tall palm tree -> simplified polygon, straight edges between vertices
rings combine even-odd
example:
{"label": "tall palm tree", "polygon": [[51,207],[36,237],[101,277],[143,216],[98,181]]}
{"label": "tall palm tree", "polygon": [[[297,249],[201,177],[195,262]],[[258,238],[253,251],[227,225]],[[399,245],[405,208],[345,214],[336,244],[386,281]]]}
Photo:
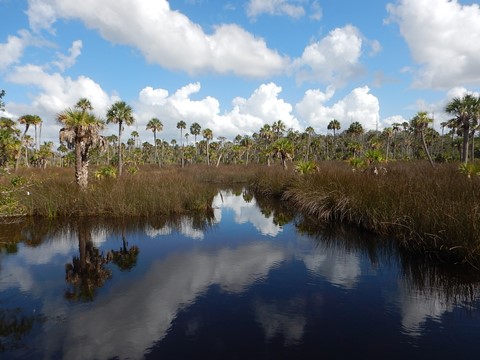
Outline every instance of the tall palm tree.
{"label": "tall palm tree", "polygon": [[163,123],[157,118],[153,118],[147,123],[146,130],[152,130],[154,136],[155,156],[155,163],[158,163],[160,166],[160,162],[158,160],[157,141],[157,140],[156,136],[157,132],[161,132],[163,129]]}
{"label": "tall palm tree", "polygon": [[181,164],[182,168],[184,167],[184,163],[183,144],[183,130],[186,129],[186,125],[185,121],[182,120],[177,123],[177,129],[180,129],[180,133],[181,149]]}
{"label": "tall palm tree", "polygon": [[[39,138],[41,137],[41,130],[43,121],[42,120],[39,115],[32,115],[31,119],[30,120],[30,124],[34,126],[35,130],[35,149],[39,150]],[[39,127],[40,131],[40,137],[38,135],[37,131],[37,127]]]}
{"label": "tall palm tree", "polygon": [[423,111],[419,111],[411,120],[411,125],[414,130],[415,131],[420,133],[422,142],[422,145],[430,163],[434,169],[435,166],[427,146],[425,136],[425,131],[428,127],[429,124],[433,122],[433,119],[429,118],[427,112]]}
{"label": "tall palm tree", "polygon": [[279,120],[273,123],[271,128],[273,132],[275,135],[276,139],[278,139],[283,136],[284,131],[286,130],[286,126],[283,122],[282,120]]}
{"label": "tall palm tree", "polygon": [[[20,117],[18,120],[19,123],[25,125],[25,129],[20,139],[21,145],[21,147],[25,146],[24,141],[27,133],[31,125],[35,125],[41,123],[41,119],[38,115],[34,115],[28,114]],[[15,169],[17,170],[20,164],[21,156],[21,150],[20,150],[17,157]],[[28,160],[26,156],[26,160],[28,163]],[[36,143],[36,137],[35,139],[35,145]]]}
{"label": "tall palm tree", "polygon": [[333,130],[333,135],[335,139],[336,134],[336,130],[337,131],[341,129],[341,125],[339,121],[335,119],[332,119],[327,126],[328,131],[329,130]]}
{"label": "tall palm tree", "polygon": [[246,135],[241,139],[240,144],[245,148],[246,156],[246,161],[245,165],[248,165],[249,161],[249,154],[251,149],[253,145],[253,141],[251,137],[247,135]]}
{"label": "tall palm tree", "polygon": [[196,156],[198,156],[197,136],[198,135],[200,135],[201,130],[201,126],[197,123],[195,121],[190,127],[190,132],[193,136],[194,134],[194,139],[196,151]]}
{"label": "tall palm tree", "polygon": [[[333,139],[334,153],[334,157],[335,157],[337,145],[336,134],[337,131],[341,129],[341,125],[339,121],[336,119],[332,119],[327,126],[327,130],[333,130]],[[328,151],[328,146],[327,149]]]}
{"label": "tall palm tree", "polygon": [[386,139],[386,155],[385,160],[388,161],[389,155],[390,143],[394,133],[393,129],[390,127],[388,127],[384,129],[383,133]]}
{"label": "tall palm tree", "polygon": [[118,175],[121,176],[123,164],[122,163],[122,143],[121,138],[123,130],[123,124],[128,126],[132,125],[135,121],[133,115],[133,109],[123,101],[118,101],[111,105],[111,106],[107,112],[107,124],[110,123],[118,124],[119,128],[118,134]]}
{"label": "tall palm tree", "polygon": [[210,165],[209,152],[209,141],[213,139],[213,134],[212,130],[208,129],[204,129],[202,133],[206,141],[206,149],[207,165]]}
{"label": "tall palm tree", "polygon": [[305,132],[307,135],[307,141],[305,155],[305,161],[308,161],[309,157],[309,152],[310,148],[311,140],[312,135],[315,133],[314,129],[310,126],[306,128]]}
{"label": "tall palm tree", "polygon": [[132,131],[131,133],[131,137],[134,139],[135,147],[138,148],[140,143],[139,136],[139,135],[138,131]]}
{"label": "tall palm tree", "polygon": [[75,153],[75,178],[77,183],[82,190],[86,189],[88,185],[88,175],[89,153],[92,148],[98,145],[103,145],[103,137],[99,135],[104,125],[103,121],[99,119],[89,112],[80,111],[78,110],[67,109],[57,115],[57,120],[64,126],[59,133],[59,139],[62,144],[66,143],[69,149],[74,149]]}
{"label": "tall palm tree", "polygon": [[448,114],[454,115],[456,119],[457,128],[461,128],[463,135],[462,158],[461,160],[466,163],[468,162],[468,145],[470,133],[470,129],[476,123],[480,105],[480,99],[471,94],[465,94],[462,98],[456,97],[454,98],[446,105],[445,110]]}

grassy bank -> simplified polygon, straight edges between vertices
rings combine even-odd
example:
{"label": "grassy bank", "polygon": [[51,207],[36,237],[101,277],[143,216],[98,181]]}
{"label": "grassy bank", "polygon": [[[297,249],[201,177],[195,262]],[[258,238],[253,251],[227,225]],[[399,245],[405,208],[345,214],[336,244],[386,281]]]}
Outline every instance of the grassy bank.
{"label": "grassy bank", "polygon": [[97,179],[93,176],[95,168],[91,170],[91,176],[87,192],[80,192],[74,181],[73,169],[59,168],[46,171],[25,169],[20,173],[1,177],[3,192],[2,198],[4,204],[0,206],[0,212],[4,215],[23,215],[53,217],[91,216],[121,217],[130,216],[151,216],[178,213],[178,214],[201,211],[210,208],[212,200],[220,186],[233,186],[237,184],[246,184],[256,171],[253,167],[247,172],[244,166],[240,169],[233,167],[219,167],[191,166],[187,168],[171,167],[162,168],[150,166],[141,168],[136,174],[126,174],[119,178],[107,177]]}
{"label": "grassy bank", "polygon": [[386,174],[375,175],[371,172],[353,172],[349,164],[328,162],[319,165],[319,172],[306,176],[262,173],[254,180],[252,187],[255,191],[278,196],[287,201],[300,211],[316,218],[320,221],[342,221],[356,225],[382,235],[393,237],[398,240],[401,247],[414,252],[420,252],[451,261],[476,262],[480,257],[480,180],[478,176],[470,178],[458,172],[458,164],[444,164],[433,170],[427,162],[389,163]]}

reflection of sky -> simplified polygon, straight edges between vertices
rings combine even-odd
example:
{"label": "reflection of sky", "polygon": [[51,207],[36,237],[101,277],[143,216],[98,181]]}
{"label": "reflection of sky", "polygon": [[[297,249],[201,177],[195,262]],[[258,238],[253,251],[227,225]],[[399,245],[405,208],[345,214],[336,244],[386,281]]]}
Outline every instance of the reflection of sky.
{"label": "reflection of sky", "polygon": [[311,239],[299,239],[299,246],[295,254],[297,258],[302,259],[308,270],[315,274],[322,276],[332,284],[338,286],[348,289],[353,289],[360,280],[361,274],[360,258],[358,254],[340,247],[334,246],[326,246],[320,243],[314,249]]}
{"label": "reflection of sky", "polygon": [[213,200],[212,205],[215,210],[215,217],[219,223],[222,217],[222,210],[226,209],[233,211],[235,215],[234,219],[237,224],[251,223],[254,227],[264,235],[277,236],[282,230],[281,226],[275,224],[273,220],[273,215],[266,217],[261,212],[254,198],[249,202],[245,201],[242,196],[236,196],[231,192],[227,191],[221,191]]}
{"label": "reflection of sky", "polygon": [[[305,305],[302,299],[293,299],[287,302],[276,301],[272,303],[269,303],[258,301],[254,304],[256,318],[263,330],[265,335],[266,341],[270,341],[276,336],[281,335],[285,340],[285,345],[292,345],[301,341],[307,321],[304,313],[305,311]],[[295,312],[291,311],[295,308]]]}
{"label": "reflection of sky", "polygon": [[146,235],[152,238],[159,236],[171,235],[174,231],[179,231],[183,235],[189,238],[196,240],[201,240],[204,238],[204,234],[202,230],[196,229],[193,226],[193,220],[187,217],[183,217],[181,220],[178,228],[174,228],[168,225],[162,228],[158,229],[148,226],[145,230]]}
{"label": "reflection of sky", "polygon": [[122,358],[141,358],[145,350],[164,337],[178,311],[194,302],[195,298],[204,293],[212,284],[217,284],[225,291],[238,293],[242,291],[259,279],[264,278],[272,268],[285,259],[285,252],[269,243],[254,243],[235,249],[221,249],[212,253],[196,250],[174,254],[162,261],[155,262],[139,282],[119,283],[107,296],[97,298],[95,307],[77,312],[68,320],[66,336],[64,343],[64,358],[73,359],[95,358],[104,359],[111,358],[118,354],[122,354]]}
{"label": "reflection of sky", "polygon": [[422,328],[427,319],[439,321],[443,314],[452,310],[453,308],[452,304],[447,303],[445,296],[440,290],[436,291],[435,289],[428,293],[413,291],[404,281],[400,281],[397,290],[398,293],[395,296],[395,301],[400,308],[402,320],[402,326],[406,334],[413,336],[420,336],[422,333]]}

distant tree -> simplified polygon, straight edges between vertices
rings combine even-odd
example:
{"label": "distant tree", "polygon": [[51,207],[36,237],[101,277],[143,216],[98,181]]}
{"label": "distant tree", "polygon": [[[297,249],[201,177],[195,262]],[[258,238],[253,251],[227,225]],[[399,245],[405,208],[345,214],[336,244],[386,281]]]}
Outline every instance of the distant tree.
{"label": "distant tree", "polygon": [[201,132],[201,127],[198,123],[194,122],[190,127],[190,132],[194,137],[195,146],[196,152],[197,157],[198,155],[197,137]]}
{"label": "distant tree", "polygon": [[286,130],[286,126],[282,120],[279,120],[273,123],[271,128],[274,134],[275,134],[275,138],[278,139],[283,136],[284,131]]}
{"label": "distant tree", "polygon": [[5,107],[5,103],[2,101],[4,100],[2,100],[6,93],[5,94],[5,90],[0,90],[0,111],[3,111]]}
{"label": "distant tree", "polygon": [[468,162],[468,146],[470,134],[470,129],[478,124],[478,120],[480,116],[480,97],[477,97],[471,94],[465,94],[462,98],[456,97],[451,100],[445,107],[445,112],[455,116],[455,124],[457,128],[461,129],[463,136],[462,157],[462,161],[466,163]]}
{"label": "distant tree", "polygon": [[212,130],[208,129],[204,129],[202,133],[204,138],[206,141],[206,149],[207,165],[210,165],[209,152],[209,143],[213,138],[213,134]]}
{"label": "distant tree", "polygon": [[90,111],[94,110],[93,109],[91,102],[86,98],[82,98],[78,100],[75,106],[75,108],[84,112]]}
{"label": "distant tree", "polygon": [[307,139],[305,155],[305,161],[308,161],[309,156],[309,152],[311,143],[311,138],[314,133],[315,133],[314,129],[310,126],[306,128],[305,132],[307,135]]}
{"label": "distant tree", "polygon": [[122,166],[123,168],[122,159],[122,143],[121,138],[123,130],[123,124],[129,126],[134,123],[133,109],[123,101],[117,101],[108,109],[107,114],[107,124],[110,123],[118,124],[119,128],[118,133],[118,176],[122,176]]}
{"label": "distant tree", "polygon": [[[36,115],[27,114],[20,117],[18,120],[19,123],[25,125],[25,129],[22,135],[20,140],[21,144],[22,149],[23,148],[26,135],[31,125],[37,126],[42,121],[40,117]],[[22,153],[21,155],[21,150],[17,155],[17,157],[15,169],[17,170],[20,164]],[[36,140],[35,138],[35,142],[36,144]]]}
{"label": "distant tree", "polygon": [[157,118],[153,118],[147,123],[146,130],[150,130],[152,131],[154,136],[155,156],[155,163],[156,163],[160,164],[158,158],[157,143],[157,139],[156,135],[158,131],[159,132],[163,130],[163,123]]}
{"label": "distant tree", "polygon": [[434,163],[431,156],[426,142],[425,135],[426,130],[429,124],[433,122],[433,119],[429,118],[427,112],[420,111],[412,118],[411,123],[412,128],[417,132],[420,133],[423,148],[432,167],[435,167]]}
{"label": "distant tree", "polygon": [[177,129],[180,129],[180,134],[181,148],[182,146],[181,153],[181,166],[184,167],[184,162],[183,145],[183,130],[186,129],[186,125],[185,121],[182,120],[177,123]]}
{"label": "distant tree", "polygon": [[19,139],[21,132],[20,130],[16,128],[16,123],[11,119],[4,117],[0,117],[0,166],[4,166],[14,161],[17,153],[21,151],[21,143]]}
{"label": "distant tree", "polygon": [[340,130],[341,128],[340,122],[338,120],[334,119],[332,120],[331,120],[327,126],[328,131],[329,130],[333,130],[333,135],[335,138],[336,134],[336,131]]}
{"label": "distant tree", "polygon": [[286,138],[282,138],[278,140],[273,144],[273,153],[281,159],[281,162],[284,169],[287,170],[287,160],[292,160],[293,156],[293,152],[294,148],[292,143]]}

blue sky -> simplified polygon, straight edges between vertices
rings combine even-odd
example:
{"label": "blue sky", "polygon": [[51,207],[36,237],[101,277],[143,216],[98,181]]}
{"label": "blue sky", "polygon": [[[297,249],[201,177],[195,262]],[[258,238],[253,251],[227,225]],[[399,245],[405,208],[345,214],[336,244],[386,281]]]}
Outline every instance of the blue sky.
{"label": "blue sky", "polygon": [[[2,23],[0,30],[0,88],[7,91],[5,115],[14,119],[27,113],[39,114],[44,121],[42,140],[57,141],[59,128],[54,115],[73,104],[82,96],[90,99],[97,115],[103,117],[110,104],[121,99],[133,106],[136,123],[125,130],[125,141],[133,129],[140,133],[142,141],[152,141],[152,133],[145,130],[146,123],[154,116],[164,123],[164,130],[160,135],[164,140],[178,139],[177,121],[184,120],[188,128],[194,121],[213,130],[214,137],[224,136],[230,139],[258,131],[263,124],[281,120],[289,127],[301,131],[311,125],[317,133],[326,133],[329,120],[338,119],[345,130],[352,121],[358,121],[367,129],[382,129],[396,122],[408,121],[418,110],[427,111],[434,115],[436,127],[447,118],[442,110],[451,97],[480,91],[480,8],[472,1],[427,0],[256,0],[242,1],[187,0],[0,0]],[[117,131],[113,126],[105,130],[106,136]]]}

